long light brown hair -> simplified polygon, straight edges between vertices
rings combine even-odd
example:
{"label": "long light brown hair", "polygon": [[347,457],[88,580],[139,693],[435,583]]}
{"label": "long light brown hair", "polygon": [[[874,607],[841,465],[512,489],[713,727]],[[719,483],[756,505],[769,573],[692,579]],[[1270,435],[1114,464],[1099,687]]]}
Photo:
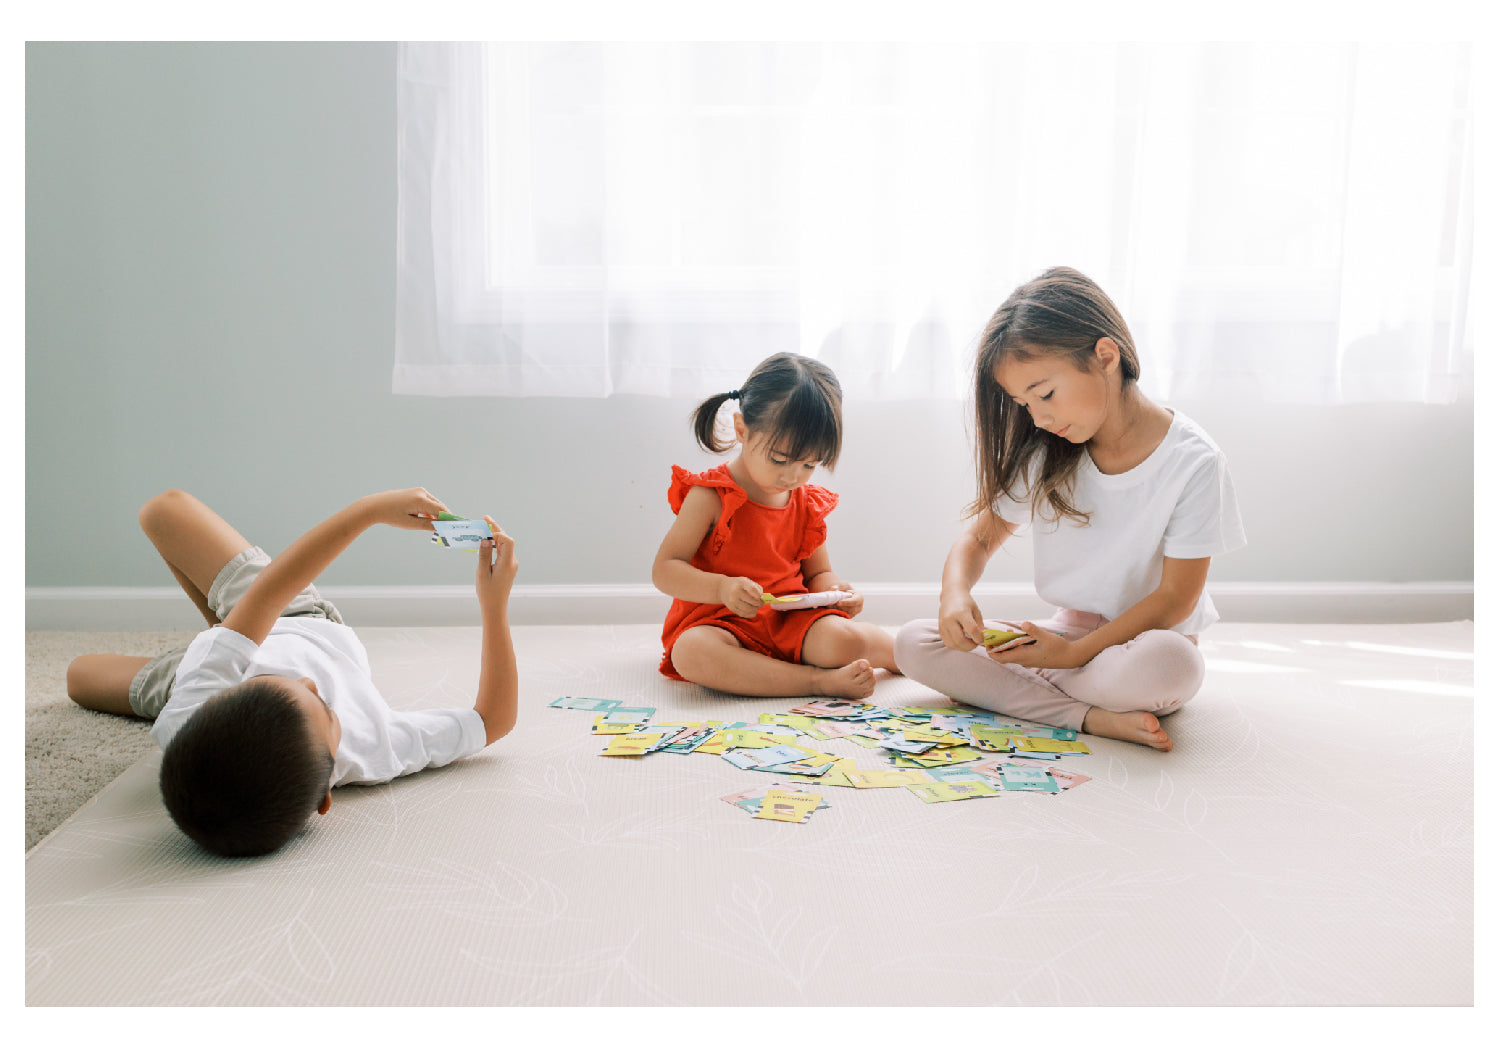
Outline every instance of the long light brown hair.
{"label": "long light brown hair", "polygon": [[[974,366],[975,451],[978,493],[965,512],[966,518],[994,508],[1002,493],[1021,501],[1029,495],[1034,516],[1086,523],[1089,517],[1072,503],[1072,483],[1085,449],[1034,425],[1027,410],[1005,393],[993,376],[1001,362],[1051,356],[1067,357],[1080,371],[1091,371],[1096,365],[1095,347],[1101,337],[1109,337],[1119,348],[1122,389],[1139,378],[1139,363],[1133,339],[1119,310],[1098,285],[1077,270],[1056,266],[1014,290],[993,314],[981,336]],[[1027,491],[1026,466],[1040,452],[1039,465]]]}

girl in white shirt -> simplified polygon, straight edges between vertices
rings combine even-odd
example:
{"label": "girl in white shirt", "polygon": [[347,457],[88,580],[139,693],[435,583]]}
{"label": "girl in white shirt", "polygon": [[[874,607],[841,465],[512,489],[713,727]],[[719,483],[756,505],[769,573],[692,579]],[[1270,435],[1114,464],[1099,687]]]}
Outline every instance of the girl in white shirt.
{"label": "girl in white shirt", "polygon": [[[1197,692],[1205,673],[1196,635],[1219,618],[1204,588],[1211,558],[1245,544],[1225,457],[1205,432],[1185,416],[1151,402],[1138,388],[1139,364],[1133,340],[1116,306],[1094,282],[1075,270],[1058,266],[1016,289],[996,311],[981,338],[975,366],[977,497],[968,508],[969,523],[945,561],[938,619],[908,622],[896,636],[895,660],[903,673],[962,702],[1025,719],[1170,750],[1173,744],[1158,719],[1178,709]],[[985,620],[971,593],[992,555],[1009,536],[1032,528],[1037,593],[1059,611],[1047,622]],[[1009,642],[985,644],[985,630],[1023,633]]]}

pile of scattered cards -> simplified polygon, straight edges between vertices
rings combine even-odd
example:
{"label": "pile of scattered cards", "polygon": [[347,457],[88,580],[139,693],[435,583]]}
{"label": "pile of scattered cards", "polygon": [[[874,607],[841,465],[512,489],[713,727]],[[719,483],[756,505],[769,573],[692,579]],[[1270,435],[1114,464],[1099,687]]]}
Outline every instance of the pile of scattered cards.
{"label": "pile of scattered cards", "polygon": [[[761,713],[755,723],[711,721],[651,722],[656,708],[626,706],[619,700],[563,696],[551,702],[551,707],[595,712],[592,733],[609,737],[600,756],[640,758],[657,752],[716,755],[741,769],[786,777],[766,786],[738,792],[721,799],[761,819],[800,823],[828,805],[821,790],[836,787],[861,789],[903,787],[926,803],[998,796],[1010,790],[1058,794],[1091,778],[1055,764],[1062,755],[1091,753],[1072,730],[1012,724],[993,712],[964,706],[886,708],[851,700],[818,699],[783,713]],[[818,743],[841,738],[868,749],[887,762],[879,768],[859,768],[856,759],[831,755],[801,741]]]}

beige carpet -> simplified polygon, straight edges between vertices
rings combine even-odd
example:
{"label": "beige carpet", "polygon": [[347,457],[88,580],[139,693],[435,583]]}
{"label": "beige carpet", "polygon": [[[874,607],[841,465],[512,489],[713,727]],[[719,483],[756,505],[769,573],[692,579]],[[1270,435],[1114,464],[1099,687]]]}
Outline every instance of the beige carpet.
{"label": "beige carpet", "polygon": [[[170,824],[155,789],[155,754],[132,767],[26,856],[27,1004],[964,1005],[1456,1005],[1473,1003],[1473,624],[1407,626],[1218,625],[1204,641],[1211,668],[1202,694],[1167,723],[1179,745],[1170,755],[1082,736],[1093,752],[1064,762],[1093,779],[1055,796],[1020,794],[928,805],[904,789],[827,788],[828,806],[802,825],[758,820],[718,799],[775,778],[702,754],[603,759],[587,713],[546,707],[559,694],[603,696],[658,708],[656,718],[740,718],[789,709],[796,701],[735,700],[659,677],[656,627],[519,627],[524,711],[517,731],[473,760],[378,787],[340,789],[331,812],[271,859],[222,861],[201,855]],[[477,629],[364,630],[377,680],[398,707],[463,702],[476,682]],[[908,681],[886,679],[873,698],[887,706],[938,698]],[[819,745],[863,765],[881,763],[845,739]]]}
{"label": "beige carpet", "polygon": [[145,721],[115,717],[84,710],[69,700],[66,693],[66,668],[75,656],[95,652],[151,656],[191,641],[192,631],[178,632],[27,632],[25,639],[25,846],[27,850],[133,764],[156,751]]}

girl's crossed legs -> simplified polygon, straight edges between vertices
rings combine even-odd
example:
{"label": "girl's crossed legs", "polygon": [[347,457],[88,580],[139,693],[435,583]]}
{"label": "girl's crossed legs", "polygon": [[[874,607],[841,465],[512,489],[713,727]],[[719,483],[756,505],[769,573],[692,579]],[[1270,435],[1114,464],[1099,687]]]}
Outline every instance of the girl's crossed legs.
{"label": "girl's crossed legs", "polygon": [[876,667],[897,673],[892,636],[878,626],[833,615],[824,615],[813,622],[803,639],[800,663],[792,662],[746,648],[733,632],[708,623],[685,630],[671,648],[671,663],[685,679],[720,691],[755,696],[791,696],[824,695],[863,700],[874,692]]}
{"label": "girl's crossed legs", "polygon": [[[947,648],[938,633],[938,620],[918,620],[905,624],[896,635],[895,650],[902,673],[963,703],[1037,722],[1169,750],[1173,743],[1160,726],[1159,717],[1174,712],[1195,695],[1203,680],[1206,665],[1194,639],[1166,630],[1147,631],[1128,642],[1108,648],[1081,668],[1036,670],[990,661],[982,647],[965,652]],[[1062,610],[1054,618],[1038,625],[1073,639],[1095,630],[1107,620],[1098,615]],[[985,626],[1019,630],[1013,623],[986,620]]]}

